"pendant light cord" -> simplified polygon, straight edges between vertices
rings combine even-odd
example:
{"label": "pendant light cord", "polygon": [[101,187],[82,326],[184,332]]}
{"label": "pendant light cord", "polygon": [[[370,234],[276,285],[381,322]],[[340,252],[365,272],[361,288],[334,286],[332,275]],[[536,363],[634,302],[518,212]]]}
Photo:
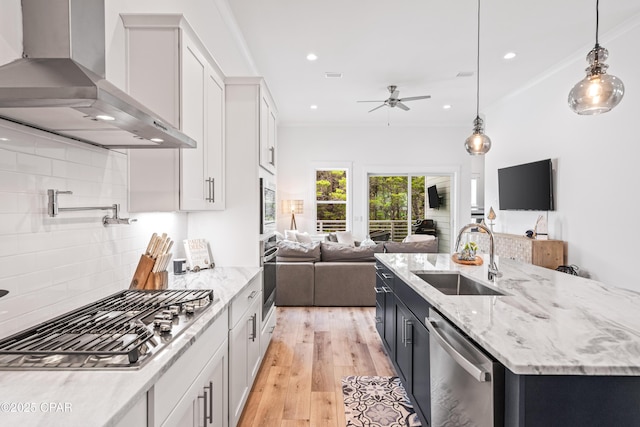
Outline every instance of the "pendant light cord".
{"label": "pendant light cord", "polygon": [[479,117],[479,92],[480,70],[479,66],[480,46],[480,0],[478,0],[478,10],[477,41],[477,69],[476,73],[477,77],[477,92],[476,103],[477,117]]}
{"label": "pendant light cord", "polygon": [[596,0],[596,38],[595,36],[596,42],[596,47],[599,47],[598,37],[599,21],[599,0]]}

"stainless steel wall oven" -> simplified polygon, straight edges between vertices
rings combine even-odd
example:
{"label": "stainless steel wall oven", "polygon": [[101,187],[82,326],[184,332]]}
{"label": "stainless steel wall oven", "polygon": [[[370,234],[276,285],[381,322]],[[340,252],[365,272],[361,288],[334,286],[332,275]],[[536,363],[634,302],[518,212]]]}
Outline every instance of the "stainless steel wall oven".
{"label": "stainless steel wall oven", "polygon": [[275,302],[276,286],[276,282],[277,278],[276,273],[276,258],[278,249],[275,235],[268,236],[260,241],[261,264],[263,268],[263,298],[262,319],[264,320]]}

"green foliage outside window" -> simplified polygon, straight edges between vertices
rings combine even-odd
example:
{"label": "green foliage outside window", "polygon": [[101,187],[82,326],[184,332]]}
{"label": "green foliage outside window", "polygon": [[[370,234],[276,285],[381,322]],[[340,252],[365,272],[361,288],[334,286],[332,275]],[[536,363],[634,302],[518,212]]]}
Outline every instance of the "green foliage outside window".
{"label": "green foliage outside window", "polygon": [[317,220],[322,221],[337,220],[346,221],[347,182],[346,170],[318,170],[316,173],[316,200],[323,203],[317,203]]}

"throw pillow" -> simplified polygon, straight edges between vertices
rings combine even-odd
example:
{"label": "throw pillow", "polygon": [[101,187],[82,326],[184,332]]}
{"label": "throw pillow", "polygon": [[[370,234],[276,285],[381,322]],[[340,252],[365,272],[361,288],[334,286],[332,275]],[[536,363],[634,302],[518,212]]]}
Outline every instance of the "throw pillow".
{"label": "throw pillow", "polygon": [[303,243],[312,243],[312,239],[310,235],[306,232],[302,233],[296,233],[296,238],[298,242]]}
{"label": "throw pillow", "polygon": [[335,233],[337,238],[338,243],[340,243],[347,244],[351,246],[355,246],[355,242],[352,233],[349,231],[338,231]]}
{"label": "throw pillow", "polygon": [[295,230],[285,230],[285,240],[292,241],[296,242],[297,240],[297,236],[296,238],[297,231]]}
{"label": "throw pillow", "polygon": [[404,243],[411,242],[416,242],[434,240],[436,237],[432,235],[418,234],[412,234],[414,235],[409,235],[404,238],[403,241]]}
{"label": "throw pillow", "polygon": [[278,250],[276,260],[276,262],[313,262],[320,261],[321,257],[320,246],[320,242],[306,243],[302,243],[284,240],[277,243]]}
{"label": "throw pillow", "polygon": [[285,236],[281,233],[279,231],[275,231],[274,234],[276,237],[276,241],[278,241],[285,240]]}

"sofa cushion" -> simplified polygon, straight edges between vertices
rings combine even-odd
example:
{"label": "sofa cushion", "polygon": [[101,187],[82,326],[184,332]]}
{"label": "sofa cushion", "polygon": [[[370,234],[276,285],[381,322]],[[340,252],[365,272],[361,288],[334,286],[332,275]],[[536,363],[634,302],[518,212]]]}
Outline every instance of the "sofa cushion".
{"label": "sofa cushion", "polygon": [[354,247],[344,244],[325,242],[321,243],[321,258],[323,262],[368,262],[375,261],[374,253],[383,253],[383,245],[381,244],[370,246],[364,246]]}
{"label": "sofa cushion", "polygon": [[438,253],[438,239],[433,239],[428,241],[404,243],[398,242],[384,242],[384,251],[388,253]]}
{"label": "sofa cushion", "polygon": [[277,242],[278,251],[276,259],[277,262],[313,262],[320,261],[321,257],[320,248],[320,242],[302,243],[285,240]]}

